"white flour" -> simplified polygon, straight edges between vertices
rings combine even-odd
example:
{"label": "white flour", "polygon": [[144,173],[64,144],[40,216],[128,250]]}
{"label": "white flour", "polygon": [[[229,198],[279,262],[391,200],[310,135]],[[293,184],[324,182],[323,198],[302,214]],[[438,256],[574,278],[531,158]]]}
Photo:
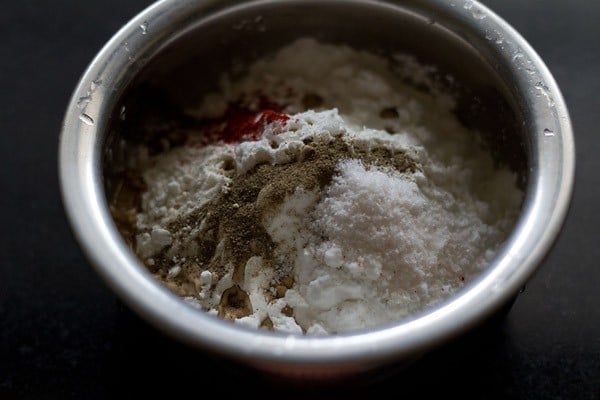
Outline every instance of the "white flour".
{"label": "white flour", "polygon": [[[403,84],[393,73],[422,73],[415,64],[403,60],[404,71],[381,58],[345,47],[321,44],[308,38],[288,45],[273,57],[255,63],[240,82],[222,81],[222,92],[210,95],[199,109],[189,111],[204,118],[223,116],[229,104],[242,99],[249,108],[258,107],[256,92],[281,105],[290,119],[265,124],[264,133],[255,140],[233,143],[216,142],[205,146],[190,144],[145,160],[143,174],[147,187],[142,198],[142,210],[137,217],[137,253],[150,266],[163,265],[157,276],[172,288],[177,284],[178,292],[190,303],[209,312],[224,314],[223,297],[235,285],[247,298],[249,311],[223,315],[244,325],[298,333],[320,334],[346,332],[398,321],[442,301],[480,273],[492,259],[513,225],[523,196],[516,186],[516,175],[505,169],[495,169],[491,158],[452,114],[453,98],[434,89],[428,95]],[[231,243],[226,222],[211,228],[209,205],[216,200],[244,194],[243,187],[260,165],[264,174],[272,174],[254,198],[233,203],[225,215],[258,215],[257,224],[266,236],[262,243]],[[325,184],[293,183],[294,175],[278,173],[283,166],[303,163],[309,172],[322,170],[305,160],[308,146],[320,161],[333,154],[338,155],[333,174]],[[209,233],[218,239],[210,260],[199,260],[203,239]],[[241,269],[232,253],[252,246],[264,249],[244,258]],[[428,85],[426,73],[417,80]]]}

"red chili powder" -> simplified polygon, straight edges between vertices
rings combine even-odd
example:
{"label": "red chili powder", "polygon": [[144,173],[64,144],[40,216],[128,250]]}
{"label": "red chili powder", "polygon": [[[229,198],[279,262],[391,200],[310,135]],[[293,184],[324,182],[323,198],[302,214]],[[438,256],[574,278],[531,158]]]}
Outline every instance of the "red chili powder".
{"label": "red chili powder", "polygon": [[282,107],[266,99],[261,97],[257,110],[252,110],[240,103],[233,103],[229,105],[223,117],[210,121],[208,129],[211,136],[217,140],[222,140],[227,143],[238,143],[247,140],[257,140],[262,134],[266,125],[276,122],[284,124],[289,119],[288,115],[281,112]]}
{"label": "red chili powder", "polygon": [[272,110],[250,111],[246,109],[232,109],[230,108],[226,114],[225,119],[225,126],[220,135],[222,140],[228,143],[235,143],[247,140],[257,140],[262,134],[266,125],[275,122],[285,123],[289,118],[286,114],[280,113]]}

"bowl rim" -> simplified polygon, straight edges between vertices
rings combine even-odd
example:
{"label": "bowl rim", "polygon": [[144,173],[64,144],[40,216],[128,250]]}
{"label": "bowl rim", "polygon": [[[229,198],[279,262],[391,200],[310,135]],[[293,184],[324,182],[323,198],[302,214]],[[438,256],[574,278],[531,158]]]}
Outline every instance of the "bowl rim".
{"label": "bowl rim", "polygon": [[[484,5],[474,0],[421,0],[399,1],[337,0],[338,5],[359,3],[385,7],[397,7],[418,12],[426,7],[439,10],[460,23],[469,40],[495,42],[484,36],[487,31],[504,37],[504,47],[495,46],[495,50],[510,69],[511,77],[523,95],[521,100],[527,116],[526,129],[535,133],[531,175],[523,214],[507,245],[478,283],[437,308],[400,323],[373,330],[322,336],[303,336],[262,331],[246,328],[193,309],[157,282],[128,249],[115,227],[105,202],[101,177],[101,145],[107,121],[99,116],[109,108],[126,77],[126,71],[135,68],[135,55],[144,53],[150,46],[156,46],[153,30],[192,13],[210,15],[223,11],[233,2],[237,8],[269,3],[273,0],[236,2],[160,0],[143,10],[119,30],[98,53],[81,77],[66,109],[59,141],[59,180],[64,208],[75,237],[93,267],[116,294],[129,306],[159,329],[191,345],[238,359],[272,363],[338,365],[350,363],[379,363],[385,360],[415,355],[454,337],[484,320],[514,297],[536,270],[556,240],[568,213],[572,194],[575,169],[574,137],[567,108],[559,88],[547,67],[527,41],[505,21]],[[280,4],[292,4],[298,0],[280,0]]]}

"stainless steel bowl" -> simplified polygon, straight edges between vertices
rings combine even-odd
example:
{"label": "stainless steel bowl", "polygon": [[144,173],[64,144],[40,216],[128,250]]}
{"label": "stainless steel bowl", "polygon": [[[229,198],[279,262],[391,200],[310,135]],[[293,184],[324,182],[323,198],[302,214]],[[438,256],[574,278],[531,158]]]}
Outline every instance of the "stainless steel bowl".
{"label": "stainless steel bowl", "polygon": [[[482,4],[469,0],[405,0],[401,1],[333,0],[190,1],[162,0],[147,8],[127,24],[103,47],[82,77],[67,108],[60,141],[60,179],[65,208],[76,237],[95,269],[122,300],[157,328],[190,345],[259,370],[291,377],[327,379],[365,373],[390,364],[402,365],[468,331],[509,305],[543,260],[558,235],[570,204],[575,166],[573,136],[567,109],[552,75],[535,52],[517,32]],[[180,105],[198,98],[213,86],[219,73],[236,63],[248,61],[304,34],[385,53],[393,50],[412,53],[454,75],[475,93],[504,104],[505,111],[488,106],[488,117],[515,122],[495,139],[520,167],[526,194],[522,212],[511,236],[485,274],[448,301],[411,319],[377,329],[346,334],[318,337],[293,336],[241,327],[193,309],[158,283],[129,249],[115,225],[108,208],[103,181],[105,151],[125,98],[144,82],[151,82],[169,94]]]}

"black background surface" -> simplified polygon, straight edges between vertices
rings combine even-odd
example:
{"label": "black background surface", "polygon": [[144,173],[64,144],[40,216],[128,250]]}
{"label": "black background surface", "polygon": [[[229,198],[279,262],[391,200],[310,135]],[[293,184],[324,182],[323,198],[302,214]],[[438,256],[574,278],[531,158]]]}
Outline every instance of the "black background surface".
{"label": "black background surface", "polygon": [[[2,3],[0,14],[0,192],[0,399],[108,399],[124,393],[137,397],[156,395],[206,397],[211,388],[220,388],[218,397],[230,398],[251,393],[268,398],[284,398],[284,387],[246,371],[228,367],[163,335],[129,311],[100,280],[76,244],[67,223],[59,193],[57,169],[58,138],[66,104],[80,76],[100,47],[128,20],[152,2],[146,0],[58,1],[27,0]],[[575,189],[571,210],[557,243],[501,324],[468,336],[425,359],[407,370],[392,372],[367,385],[308,392],[294,387],[292,398],[331,398],[377,396],[389,392],[392,398],[416,398],[439,391],[454,398],[507,399],[600,399],[600,246],[599,242],[600,158],[600,1],[591,0],[488,0],[484,2],[516,28],[540,54],[558,82],[570,111],[576,138],[577,166]]]}

